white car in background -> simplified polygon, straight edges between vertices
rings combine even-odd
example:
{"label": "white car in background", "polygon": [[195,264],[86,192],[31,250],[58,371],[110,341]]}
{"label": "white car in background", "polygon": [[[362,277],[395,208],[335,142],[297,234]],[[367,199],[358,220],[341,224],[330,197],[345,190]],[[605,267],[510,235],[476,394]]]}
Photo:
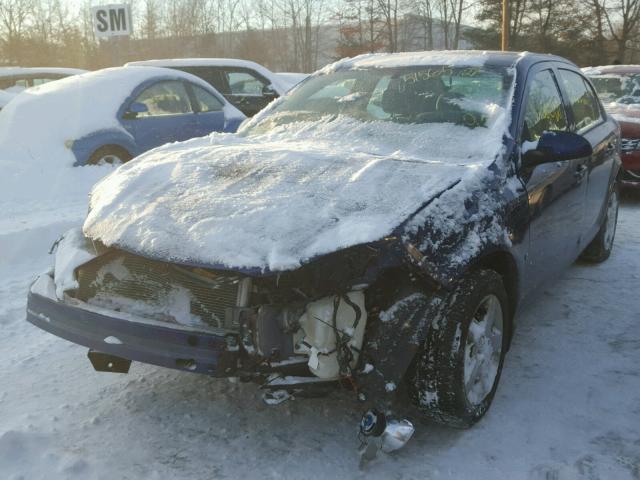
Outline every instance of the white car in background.
{"label": "white car in background", "polygon": [[284,94],[299,82],[301,78],[293,78],[291,74],[277,74],[257,63],[245,60],[226,58],[192,58],[188,59],[170,59],[139,61],[128,63],[124,66],[150,66],[176,69],[198,76],[210,84],[218,91],[224,95],[226,99],[248,117],[253,116],[273,100]]}
{"label": "white car in background", "polygon": [[275,73],[280,80],[288,84],[290,89],[291,89],[304,80],[310,76],[310,74],[304,73],[282,72]]}
{"label": "white car in background", "polygon": [[0,90],[0,110],[1,110],[5,107],[8,102],[14,98],[15,94],[8,92]]}
{"label": "white car in background", "polygon": [[75,75],[86,73],[86,70],[71,68],[45,67],[0,67],[0,90],[4,90],[13,93],[18,93],[28,88]]}

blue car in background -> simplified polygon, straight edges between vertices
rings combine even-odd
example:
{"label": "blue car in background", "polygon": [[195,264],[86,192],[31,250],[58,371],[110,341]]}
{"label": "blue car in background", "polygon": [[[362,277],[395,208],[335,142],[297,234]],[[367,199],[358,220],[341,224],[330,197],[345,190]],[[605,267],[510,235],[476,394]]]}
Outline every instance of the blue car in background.
{"label": "blue car in background", "polygon": [[116,116],[118,127],[97,130],[76,140],[67,141],[66,146],[71,149],[76,159],[75,165],[98,165],[108,163],[114,164],[123,163],[146,151],[166,143],[182,141],[216,132],[235,132],[245,117],[212,87],[172,74],[154,76],[139,83],[119,108]]}

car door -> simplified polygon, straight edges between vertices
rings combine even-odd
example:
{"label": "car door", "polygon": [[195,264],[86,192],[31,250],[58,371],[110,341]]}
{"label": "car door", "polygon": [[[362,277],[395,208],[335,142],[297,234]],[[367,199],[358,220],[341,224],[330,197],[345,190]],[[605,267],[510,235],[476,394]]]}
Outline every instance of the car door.
{"label": "car door", "polygon": [[[190,98],[184,82],[177,80],[161,80],[146,87],[136,96],[122,116],[121,122],[124,128],[133,136],[140,153],[163,144],[176,141],[182,141],[194,137],[193,128],[195,117]],[[138,107],[139,113],[132,112],[134,103]]]}
{"label": "car door", "polygon": [[228,93],[223,91],[223,93],[228,100],[248,117],[251,117],[261,110],[269,103],[278,96],[268,80],[261,75],[251,69],[245,68],[223,67],[222,71],[226,77],[226,83],[228,86]]}
{"label": "car door", "polygon": [[207,135],[212,132],[221,132],[225,130],[225,124],[224,105],[223,101],[217,98],[200,86],[191,83],[187,83],[193,106],[195,113],[195,118],[192,126],[193,136],[202,136]]}
{"label": "car door", "polygon": [[[563,269],[575,259],[581,249],[582,227],[584,220],[586,189],[587,185],[585,159],[579,159],[546,163],[532,167],[520,167],[519,174],[525,185],[528,197],[530,222],[529,229],[529,251],[527,257],[527,275],[530,287],[534,287],[550,275]],[[522,153],[536,146],[544,131],[568,131],[570,127],[568,114],[552,68],[548,66],[536,68],[529,73],[525,94],[519,141]]]}
{"label": "car door", "polygon": [[600,227],[601,213],[607,198],[610,180],[617,154],[617,148],[616,129],[612,122],[606,121],[602,108],[590,83],[579,73],[569,69],[557,68],[558,76],[569,107],[573,131],[583,136],[592,144],[593,154],[586,162],[588,174],[585,215],[584,234],[587,239],[592,238]]}

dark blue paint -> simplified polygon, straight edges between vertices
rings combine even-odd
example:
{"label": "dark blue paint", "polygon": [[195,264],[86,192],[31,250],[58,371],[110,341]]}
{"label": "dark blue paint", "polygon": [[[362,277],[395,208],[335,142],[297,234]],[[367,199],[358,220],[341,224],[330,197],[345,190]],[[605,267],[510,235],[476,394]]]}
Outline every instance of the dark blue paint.
{"label": "dark blue paint", "polygon": [[[563,134],[566,144],[546,135],[540,146],[548,145],[552,161],[529,167],[522,165],[520,134],[524,119],[524,105],[531,78],[538,72],[549,68],[555,76],[559,68],[581,73],[574,64],[556,56],[528,54],[515,63],[516,76],[509,134],[503,137],[502,156],[488,167],[493,174],[486,177],[485,182],[467,192],[460,205],[463,210],[460,222],[455,229],[443,228],[441,219],[425,215],[417,229],[408,229],[407,224],[418,217],[434,199],[456,185],[443,186],[443,191],[425,200],[425,204],[391,234],[396,239],[382,249],[378,260],[363,273],[370,285],[386,271],[404,266],[415,277],[425,278],[438,287],[447,288],[474,266],[489,261],[497,255],[507,260],[509,271],[514,271],[504,286],[510,291],[512,312],[545,282],[551,280],[576,259],[594,237],[604,216],[608,193],[614,188],[621,164],[618,150],[608,147],[619,140],[619,126],[603,111],[603,121],[582,134],[584,142]],[[100,349],[94,329],[101,328],[100,335],[120,335],[128,329],[127,322],[100,316],[30,294],[28,320],[55,334],[95,349]],[[148,357],[147,344],[171,335],[153,326],[134,324],[138,330],[124,352],[121,347],[103,346],[102,351],[126,358],[167,366],[176,359],[172,341],[168,350],[169,360]],[[508,238],[487,236],[473,255],[461,259],[460,252],[470,234],[486,232],[496,221],[509,233]],[[517,58],[517,53],[496,53],[487,55],[486,65],[511,66]],[[318,268],[322,261],[342,251],[308,260],[304,268]],[[388,357],[411,346],[401,342],[389,347]],[[572,111],[562,86],[558,85],[572,127]],[[254,276],[273,275],[277,273],[250,269],[236,270]],[[408,254],[408,243],[418,251],[420,258]],[[198,265],[218,269],[227,269],[222,265]],[[214,358],[221,346],[210,349]],[[50,322],[43,321],[38,314],[52,318]],[[194,348],[190,356],[203,353]],[[416,332],[405,335],[408,342]],[[480,208],[492,204],[492,209]],[[171,263],[170,258],[159,259]]]}

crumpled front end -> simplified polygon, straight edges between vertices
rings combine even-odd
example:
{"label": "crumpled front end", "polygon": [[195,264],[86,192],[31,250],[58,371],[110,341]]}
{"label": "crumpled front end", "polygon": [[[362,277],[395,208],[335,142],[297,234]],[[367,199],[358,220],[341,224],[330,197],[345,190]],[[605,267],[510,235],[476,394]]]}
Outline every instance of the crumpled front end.
{"label": "crumpled front end", "polygon": [[217,376],[236,376],[265,381],[273,387],[354,378],[360,361],[368,325],[378,313],[373,287],[383,273],[402,264],[402,251],[396,238],[350,248],[318,259],[296,270],[274,274],[225,270],[175,264],[146,258],[118,249],[104,247],[83,237],[79,230],[71,230],[57,246],[56,270],[39,276],[30,289],[27,319],[38,327],[92,350],[124,359]]}

